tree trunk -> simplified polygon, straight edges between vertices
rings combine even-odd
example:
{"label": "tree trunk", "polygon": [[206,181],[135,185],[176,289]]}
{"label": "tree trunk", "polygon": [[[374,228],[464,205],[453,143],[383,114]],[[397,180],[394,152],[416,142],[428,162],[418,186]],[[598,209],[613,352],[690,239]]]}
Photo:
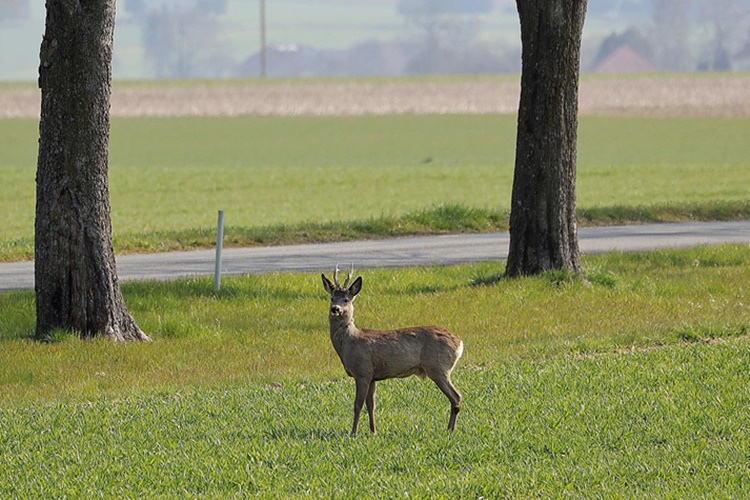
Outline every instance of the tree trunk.
{"label": "tree trunk", "polygon": [[108,187],[108,154],[111,69],[115,9],[114,0],[47,0],[46,28],[40,51],[39,84],[42,96],[39,149],[37,171],[37,196],[35,230],[35,284],[37,311],[36,335],[43,340],[56,328],[74,330],[82,337],[106,336],[118,340],[148,340],[126,308],[118,282],[113,248]]}
{"label": "tree trunk", "polygon": [[580,257],[576,225],[575,196],[578,93],[581,40],[587,0],[516,0],[521,26],[522,50],[521,92],[517,130],[516,155],[510,217],[510,246],[506,272],[508,276],[530,275],[554,269],[567,269],[580,273]]}

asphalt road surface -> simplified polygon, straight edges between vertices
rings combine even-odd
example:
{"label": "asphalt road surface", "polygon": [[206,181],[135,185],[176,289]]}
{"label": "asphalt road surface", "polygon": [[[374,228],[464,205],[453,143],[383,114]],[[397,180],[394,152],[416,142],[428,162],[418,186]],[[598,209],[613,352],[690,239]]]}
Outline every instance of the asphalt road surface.
{"label": "asphalt road surface", "polygon": [[[446,265],[507,259],[509,233],[492,233],[400,238],[336,243],[229,249],[224,249],[222,255],[222,275],[261,274],[273,272],[331,272],[337,263],[347,268],[352,262],[357,269],[384,267],[403,267],[417,265]],[[579,242],[582,252],[590,254],[614,251],[645,251],[661,248],[674,248],[725,243],[750,243],[750,221],[730,221],[726,222],[664,224],[579,228]],[[171,280],[192,276],[213,275],[215,267],[215,250],[129,255],[116,257],[120,281]],[[15,263],[0,263],[0,292],[17,289],[28,289],[34,286],[33,262],[19,262]]]}

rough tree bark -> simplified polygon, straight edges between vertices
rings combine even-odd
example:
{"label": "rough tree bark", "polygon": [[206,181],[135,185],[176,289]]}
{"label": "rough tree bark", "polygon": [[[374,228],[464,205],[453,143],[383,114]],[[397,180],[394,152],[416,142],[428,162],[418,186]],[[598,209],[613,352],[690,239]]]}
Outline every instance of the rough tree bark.
{"label": "rough tree bark", "polygon": [[83,337],[106,336],[116,340],[148,340],[126,308],[118,282],[113,248],[108,187],[108,155],[111,70],[115,9],[115,0],[46,0],[46,26],[40,52],[39,83],[42,96],[38,161],[35,233],[35,283],[37,316],[36,335],[42,340],[54,329],[70,329]]}
{"label": "rough tree bark", "polygon": [[529,275],[555,269],[567,269],[580,273],[580,256],[576,226],[575,183],[576,178],[578,94],[581,40],[587,0],[516,0],[521,26],[522,54],[521,94],[518,115],[516,153],[510,220],[510,245],[506,271],[507,276]]}

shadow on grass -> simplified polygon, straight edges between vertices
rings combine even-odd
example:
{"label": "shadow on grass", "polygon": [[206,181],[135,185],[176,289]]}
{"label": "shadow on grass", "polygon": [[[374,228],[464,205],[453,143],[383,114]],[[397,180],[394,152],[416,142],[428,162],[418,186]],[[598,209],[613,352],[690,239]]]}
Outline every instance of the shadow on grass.
{"label": "shadow on grass", "polygon": [[687,343],[693,343],[710,341],[720,339],[740,338],[748,335],[748,325],[733,326],[702,324],[691,324],[683,327],[677,333],[679,339]]}
{"label": "shadow on grass", "polygon": [[511,282],[517,279],[540,279],[546,281],[550,286],[558,288],[563,286],[580,285],[600,285],[609,288],[615,288],[617,281],[613,273],[599,269],[595,269],[588,272],[578,273],[568,270],[553,270],[541,273],[538,275],[519,278],[508,277],[504,272],[487,275],[480,275],[473,277],[469,285],[470,287],[484,287],[493,286],[505,282]]}
{"label": "shadow on grass", "polygon": [[272,440],[285,442],[291,440],[308,442],[313,441],[322,442],[341,441],[350,437],[345,424],[342,424],[340,428],[323,428],[301,429],[294,425],[283,426],[279,428],[262,430],[263,440]]}

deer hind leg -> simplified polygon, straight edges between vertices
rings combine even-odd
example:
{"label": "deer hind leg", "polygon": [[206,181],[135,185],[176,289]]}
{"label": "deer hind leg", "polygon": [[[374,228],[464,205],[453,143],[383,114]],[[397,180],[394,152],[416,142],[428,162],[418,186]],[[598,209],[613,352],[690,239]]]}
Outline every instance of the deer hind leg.
{"label": "deer hind leg", "polygon": [[364,379],[356,379],[356,392],[354,406],[354,417],[351,435],[354,436],[357,434],[358,425],[361,411],[365,403],[366,398],[368,394],[371,381]]}
{"label": "deer hind leg", "polygon": [[448,427],[448,430],[452,432],[455,430],[455,425],[457,416],[460,410],[460,405],[462,397],[450,380],[450,374],[428,374],[428,375],[436,384],[449,400],[451,405],[451,410]]}
{"label": "deer hind leg", "polygon": [[374,413],[375,411],[375,404],[374,400],[375,390],[375,382],[373,379],[370,383],[366,398],[366,405],[368,413],[369,419],[370,430],[372,434],[376,433]]}

